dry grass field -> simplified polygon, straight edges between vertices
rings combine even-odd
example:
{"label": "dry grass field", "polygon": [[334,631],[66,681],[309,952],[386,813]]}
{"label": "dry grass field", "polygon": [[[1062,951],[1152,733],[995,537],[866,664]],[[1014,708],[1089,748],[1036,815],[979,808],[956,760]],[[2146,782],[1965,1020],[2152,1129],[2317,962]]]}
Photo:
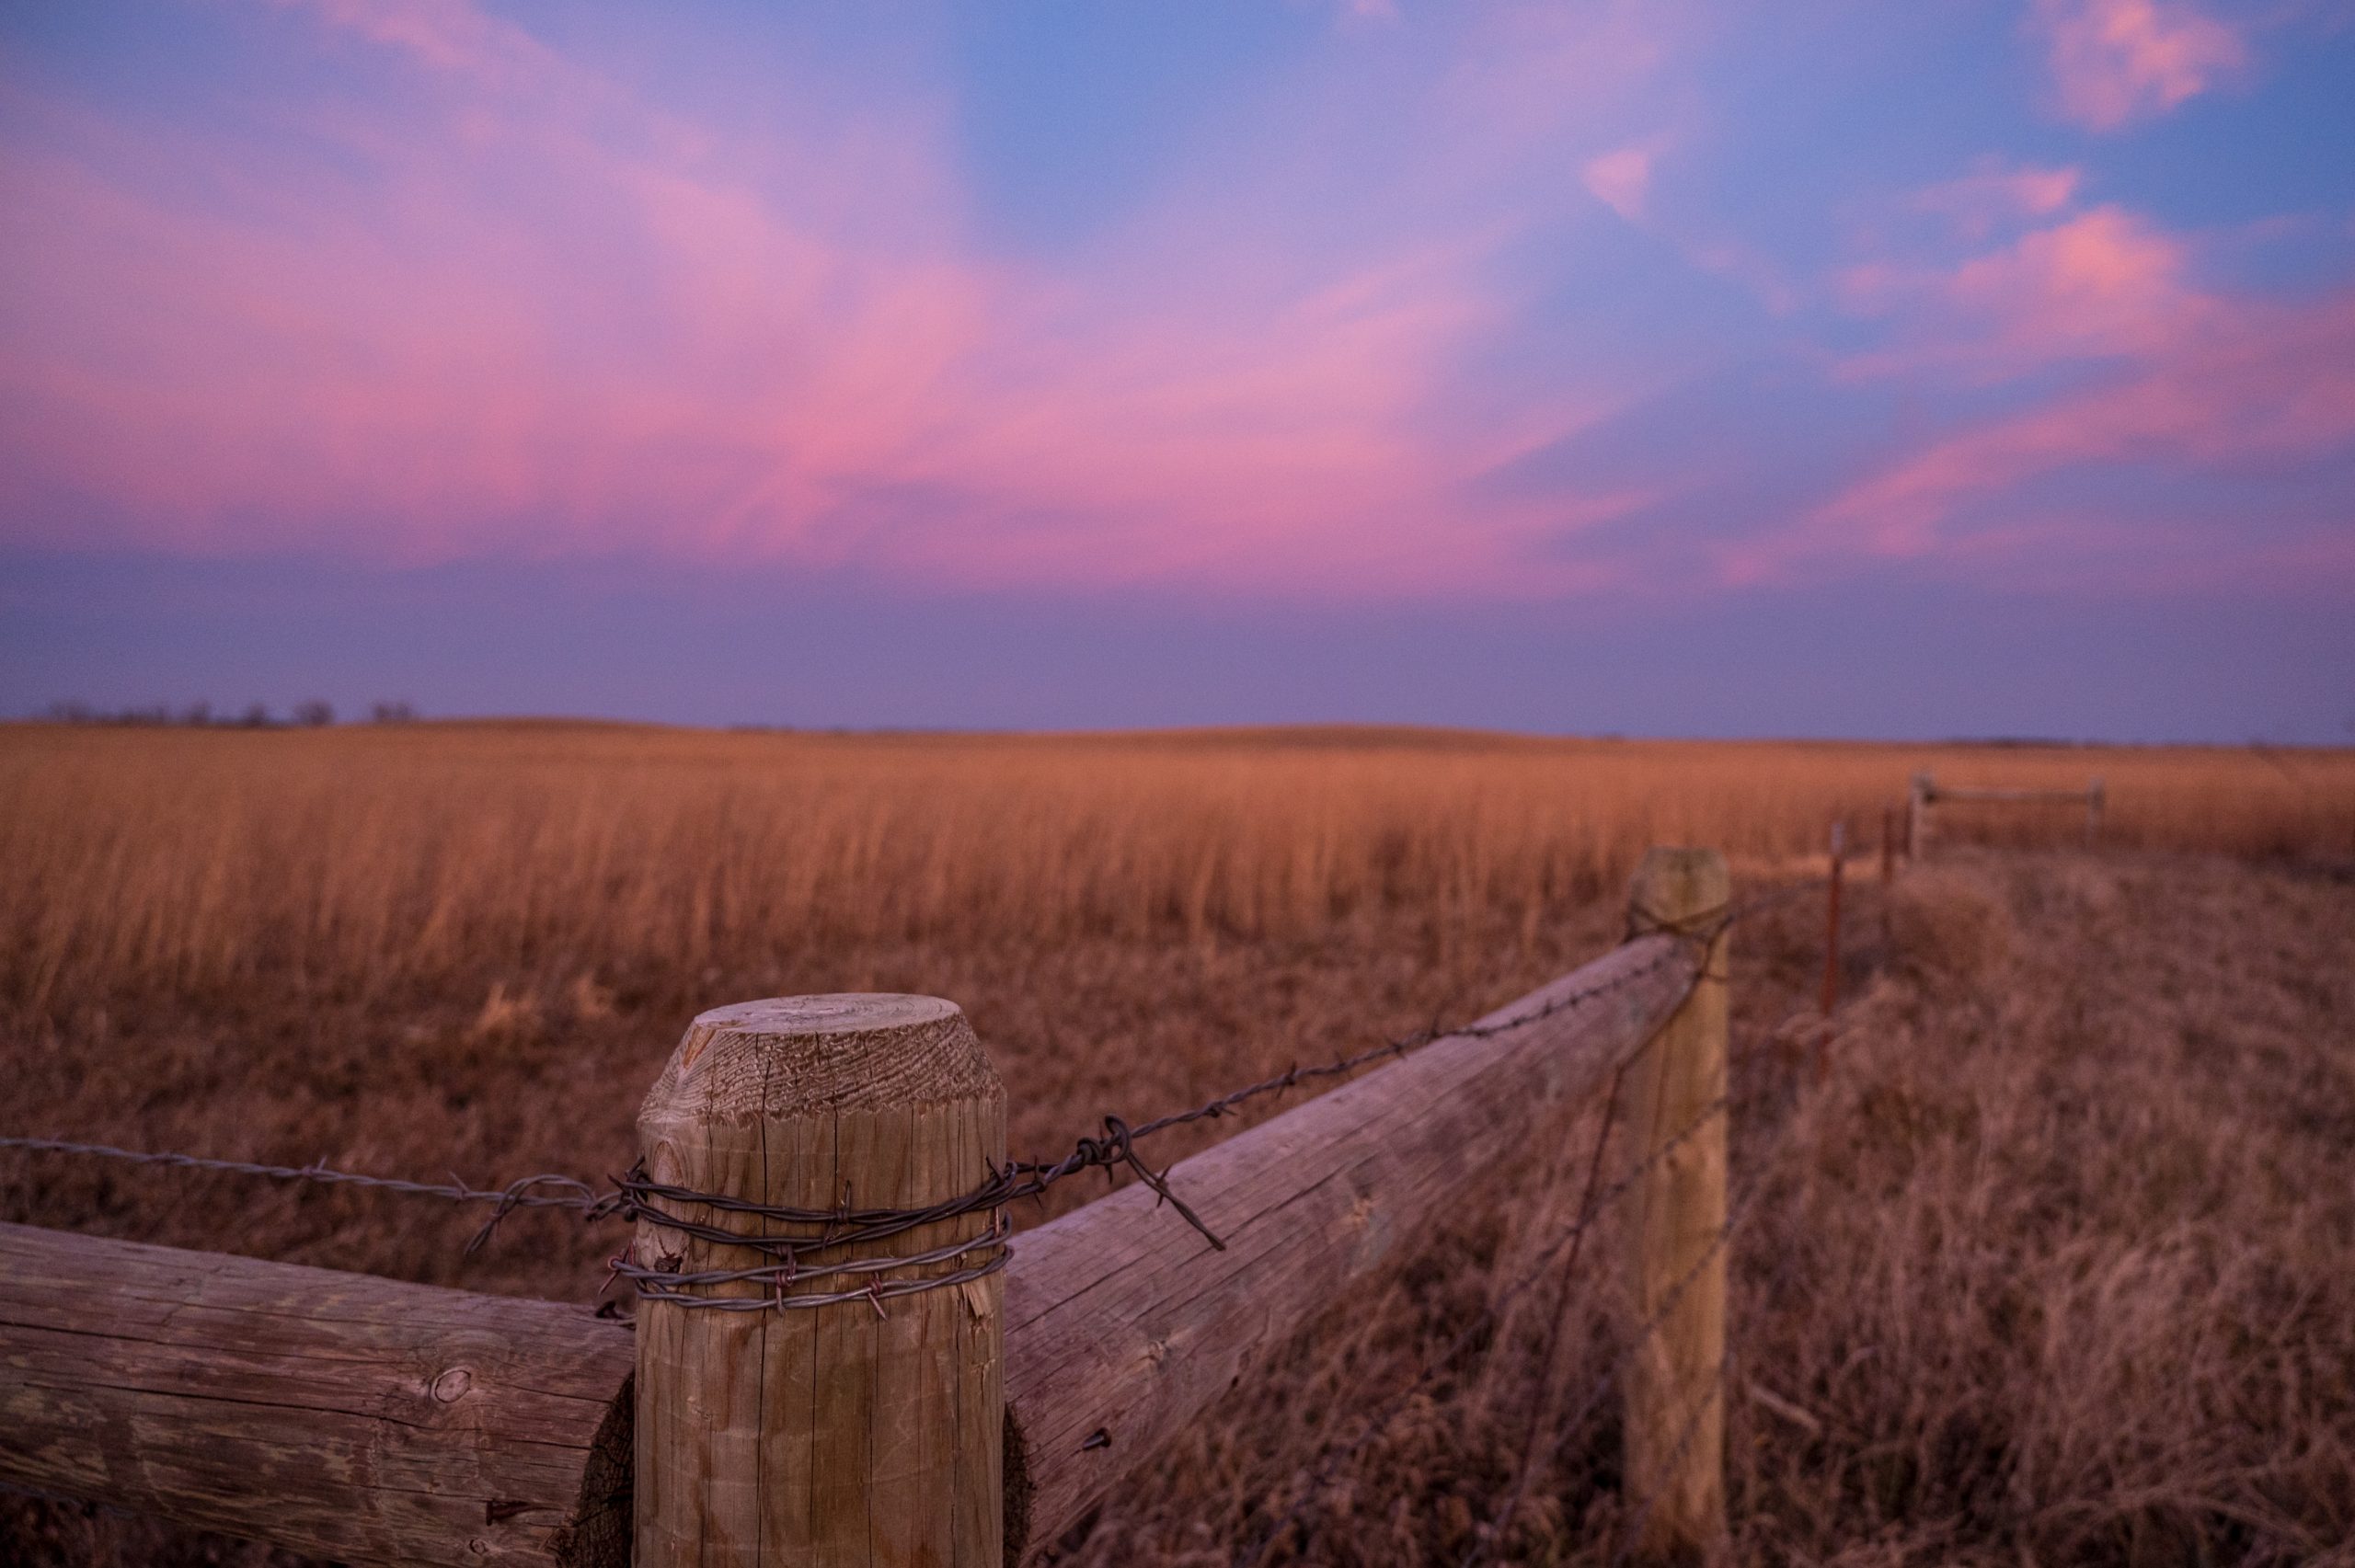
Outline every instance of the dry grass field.
{"label": "dry grass field", "polygon": [[[926,990],[963,1002],[1008,1080],[1017,1150],[1058,1150],[1108,1109],[1146,1116],[1278,1067],[1493,1005],[1615,941],[1620,882],[1648,842],[1718,844],[1752,886],[1789,874],[1840,813],[1867,843],[1916,768],[1953,784],[2109,784],[2108,841],[2085,854],[2071,813],[1947,811],[1947,841],[1885,902],[1868,876],[1851,905],[1848,991],[1827,1084],[1793,1075],[1777,1047],[1807,1024],[1822,933],[1812,903],[1742,927],[1736,953],[1737,1181],[1759,1184],[1735,1256],[1729,1444],[1740,1560],[1837,1564],[2355,1562],[2355,754],[2303,752],[1560,742],[1419,732],[1307,731],[1023,738],[728,734],[555,725],[451,725],[270,733],[0,727],[0,1059],[9,1130],[405,1174],[603,1173],[626,1162],[637,1100],[694,1010],[759,994],[857,989]],[[1063,1544],[1069,1564],[1223,1564],[1304,1486],[1311,1465],[1476,1317],[1569,1202],[1590,1125],[1420,1248],[1379,1297],[1346,1304]],[[461,1258],[469,1217],[397,1199],[0,1154],[0,1218],[492,1289],[585,1300],[608,1240],[550,1215],[518,1217],[483,1256]],[[1512,1482],[1555,1296],[1541,1289],[1354,1456],[1268,1561],[1364,1564],[1459,1561]],[[1499,1555],[1527,1563],[1609,1562],[1624,1512],[1609,1404],[1565,1437]],[[0,1500],[0,1562],[262,1562],[260,1551],[52,1501]],[[1600,1372],[1615,1344],[1609,1271],[1595,1265],[1569,1296],[1582,1374]]]}
{"label": "dry grass field", "polygon": [[[388,995],[497,981],[533,998],[578,979],[699,1000],[703,976],[777,973],[797,958],[907,942],[949,951],[1104,937],[1202,944],[1321,941],[1338,922],[1407,915],[1439,939],[1501,913],[1529,933],[1559,910],[1611,896],[1647,844],[1706,841],[1752,863],[1814,851],[1835,813],[1869,837],[1913,770],[1932,767],[1942,783],[2079,786],[2097,773],[2110,782],[2109,841],[2251,854],[2355,848],[2355,753],[1545,741],[1450,732],[1320,730],[1065,738],[838,737],[559,725],[455,725],[267,733],[15,727],[0,733],[0,857],[13,886],[0,929],[7,998],[41,1012],[136,993],[206,1001],[258,985],[281,992]],[[2051,842],[2076,825],[2068,807],[2028,812],[1955,806],[1942,816],[1965,836]]]}

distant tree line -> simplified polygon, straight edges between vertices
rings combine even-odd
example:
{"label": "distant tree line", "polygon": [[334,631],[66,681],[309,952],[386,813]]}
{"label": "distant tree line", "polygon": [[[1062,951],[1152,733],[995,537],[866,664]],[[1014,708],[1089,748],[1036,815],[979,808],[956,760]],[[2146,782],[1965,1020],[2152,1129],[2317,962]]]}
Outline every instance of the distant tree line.
{"label": "distant tree line", "polygon": [[[166,704],[107,709],[78,702],[53,703],[41,716],[54,723],[110,726],[267,728],[330,727],[338,721],[334,707],[325,700],[312,699],[296,704],[282,719],[265,704],[253,703],[241,712],[215,711],[208,702],[197,702],[176,711]],[[379,701],[370,705],[369,723],[394,724],[412,721],[419,715],[407,701]]]}

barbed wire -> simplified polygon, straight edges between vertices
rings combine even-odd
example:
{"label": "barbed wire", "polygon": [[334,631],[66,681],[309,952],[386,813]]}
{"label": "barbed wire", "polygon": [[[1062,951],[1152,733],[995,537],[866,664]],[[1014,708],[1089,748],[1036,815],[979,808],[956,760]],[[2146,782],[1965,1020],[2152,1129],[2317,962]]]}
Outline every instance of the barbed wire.
{"label": "barbed wire", "polygon": [[[1706,1249],[1671,1285],[1653,1311],[1630,1333],[1616,1354],[1588,1387],[1585,1398],[1557,1425],[1555,1436],[1539,1466],[1555,1463],[1571,1437],[1580,1432],[1618,1386],[1637,1347],[1666,1321],[1713,1261],[1729,1246],[1737,1223],[1730,1221],[1719,1228]],[[1511,1522],[1511,1515],[1501,1509],[1497,1516],[1479,1527],[1475,1542],[1461,1562],[1460,1568],[1476,1568],[1499,1547]]]}
{"label": "barbed wire", "polygon": [[[1128,1170],[1218,1251],[1226,1243],[1137,1151],[1134,1142],[1182,1126],[1235,1114],[1246,1104],[1313,1082],[1346,1078],[1380,1060],[1400,1059],[1441,1040],[1493,1038],[1582,1008],[1684,960],[1694,967],[1686,992],[1702,979],[1701,955],[1732,923],[1809,890],[1799,883],[1678,922],[1637,911],[1649,930],[1680,939],[1650,961],[1489,1022],[1427,1027],[1327,1064],[1301,1065],[1133,1127],[1118,1116],[1103,1116],[1101,1136],[1081,1137],[1062,1160],[992,1165],[988,1179],[965,1194],[915,1209],[854,1207],[847,1188],[838,1206],[821,1209],[764,1203],[653,1181],[641,1160],[603,1192],[578,1178],[550,1173],[523,1177],[497,1188],[477,1188],[454,1174],[442,1184],[341,1171],[323,1163],[292,1166],[38,1138],[0,1136],[1,1148],[493,1205],[493,1211],[465,1245],[469,1256],[518,1208],[577,1209],[587,1223],[615,1218],[710,1244],[748,1250],[769,1261],[743,1269],[686,1271],[684,1253],[661,1249],[650,1263],[638,1257],[643,1231],[610,1260],[608,1279],[626,1278],[643,1300],[736,1310],[817,1306],[863,1299],[877,1306],[886,1298],[984,1277],[1006,1265],[1005,1207],[1089,1169]],[[991,1215],[987,1234],[911,1255],[859,1257],[855,1264],[817,1262],[812,1256],[862,1246],[979,1213]],[[792,1288],[810,1278],[934,1265],[988,1252],[982,1262],[916,1278],[872,1282],[858,1290],[819,1292]],[[682,1212],[696,1208],[804,1230],[752,1235]],[[739,1292],[719,1297],[697,1290],[729,1287]]]}
{"label": "barbed wire", "polygon": [[20,1136],[0,1136],[0,1149],[97,1158],[141,1165],[178,1168],[327,1185],[339,1185],[466,1203],[490,1202],[499,1209],[465,1249],[469,1255],[477,1250],[500,1219],[519,1208],[592,1209],[608,1196],[577,1178],[557,1174],[537,1174],[522,1178],[500,1188],[475,1188],[454,1173],[447,1183],[435,1184],[343,1171],[319,1162],[298,1166],[236,1161],[177,1152],[132,1150],[109,1145]]}
{"label": "barbed wire", "polygon": [[[1554,999],[1534,1010],[1510,1015],[1492,1024],[1469,1024],[1442,1028],[1436,1025],[1390,1041],[1330,1064],[1304,1068],[1296,1065],[1277,1075],[1246,1086],[1190,1110],[1165,1116],[1137,1127],[1132,1136],[1143,1137],[1181,1125],[1230,1114],[1237,1105],[1261,1095],[1287,1091],[1303,1082],[1345,1076],[1384,1058],[1402,1058],[1423,1047],[1448,1039],[1482,1039],[1505,1034],[1579,1008],[1656,973],[1676,961],[1673,949],[1668,955],[1594,986]],[[1714,938],[1722,924],[1698,938],[1700,945]],[[1673,936],[1686,934],[1661,924],[1658,933]],[[1719,910],[1717,917],[1729,924],[1731,916]]]}
{"label": "barbed wire", "polygon": [[[1616,1354],[1589,1387],[1586,1398],[1559,1425],[1540,1466],[1551,1465],[1620,1383],[1637,1347],[1671,1316],[1707,1268],[1727,1251],[1752,1209],[1746,1200],[1730,1212],[1728,1219],[1713,1235],[1709,1243],[1671,1284],[1651,1313],[1626,1338]],[[1464,1558],[1462,1568],[1476,1568],[1500,1542],[1509,1519],[1502,1515],[1484,1528],[1483,1537]],[[1676,1447],[1679,1454],[1689,1446],[1689,1437]],[[1722,1379],[1724,1368],[1721,1363],[1717,1376]]]}
{"label": "barbed wire", "polygon": [[[726,1311],[773,1310],[867,1301],[881,1316],[888,1299],[988,1278],[1010,1264],[1008,1206],[1089,1169],[1128,1170],[1217,1250],[1226,1244],[1169,1185],[1170,1166],[1156,1171],[1137,1153],[1136,1142],[1179,1127],[1234,1115],[1251,1103],[1405,1057],[1442,1040],[1494,1038],[1594,1003],[1682,962],[1691,968],[1670,1017],[1707,977],[1707,949],[1728,928],[1824,887],[1828,877],[1772,888],[1691,920],[1673,921],[1631,907],[1627,942],[1656,933],[1678,939],[1648,961],[1487,1022],[1423,1028],[1325,1064],[1299,1065],[1136,1126],[1107,1114],[1097,1136],[1080,1138],[1061,1160],[990,1165],[988,1179],[971,1192],[919,1209],[854,1207],[848,1187],[833,1207],[797,1209],[652,1181],[642,1161],[603,1190],[578,1178],[551,1173],[526,1176],[499,1187],[476,1187],[455,1174],[439,1183],[345,1172],[321,1162],[293,1166],[18,1136],[0,1136],[0,1148],[492,1205],[492,1212],[465,1245],[471,1256],[510,1215],[523,1208],[577,1210],[585,1223],[621,1218],[642,1228],[614,1259],[602,1294],[616,1276],[627,1279],[642,1302]],[[1487,1299],[1472,1321],[1342,1445],[1327,1444],[1297,1496],[1235,1560],[1236,1568],[1251,1568],[1326,1495],[1335,1475],[1483,1336],[1500,1333],[1511,1306],[1559,1265],[1564,1295],[1573,1289],[1585,1238],[1604,1214],[1705,1127],[1764,1095],[1721,1093],[1614,1182],[1600,1185],[1625,1071],[1658,1036],[1657,1027],[1614,1065],[1580,1197],[1570,1224],[1541,1249],[1529,1268]],[[1463,1568],[1476,1568],[1505,1542],[1528,1490],[1623,1380],[1635,1353],[1669,1318],[1754,1211],[1763,1173],[1746,1183],[1730,1214],[1595,1379],[1539,1454],[1567,1310],[1558,1308],[1520,1467],[1500,1507],[1478,1528]],[[840,1256],[840,1252],[986,1212],[985,1230],[907,1255]],[[651,1231],[750,1252],[764,1261],[741,1268],[688,1269],[684,1253],[663,1248],[649,1265],[637,1259]],[[1723,1406],[1730,1348],[1682,1425],[1664,1469],[1673,1474],[1711,1411]],[[1614,1568],[1630,1562],[1666,1482],[1663,1478],[1623,1513]],[[751,1234],[714,1221],[719,1215],[805,1228],[801,1234]],[[810,1282],[888,1275],[851,1288],[811,1291]]]}
{"label": "barbed wire", "polygon": [[[1502,1507],[1488,1528],[1491,1539],[1500,1539],[1514,1518],[1537,1470],[1536,1451],[1556,1378],[1554,1367],[1565,1329],[1558,1308],[1540,1375],[1540,1403],[1532,1413],[1520,1471]],[[1727,914],[1715,929],[1720,931],[1739,920],[1786,904],[1803,894],[1829,886],[1829,876],[1814,878],[1752,898]],[[1626,1062],[1623,1062],[1613,1077],[1589,1172],[1586,1198],[1581,1200],[1580,1213],[1591,1217],[1594,1181],[1599,1173]],[[1562,1266],[1562,1288],[1565,1299],[1572,1288],[1584,1230],[1582,1226]],[[1648,921],[1651,929],[1668,929],[1672,924],[1652,911],[1637,908],[1630,910],[1630,934],[1641,921]],[[1548,1463],[1560,1448],[1560,1437],[1547,1455]],[[1729,1067],[1735,1053],[1728,1051]]]}
{"label": "barbed wire", "polygon": [[[1723,1094],[1702,1107],[1684,1126],[1609,1185],[1581,1202],[1579,1219],[1544,1249],[1530,1268],[1490,1298],[1476,1319],[1361,1426],[1347,1444],[1327,1448],[1307,1484],[1288,1508],[1235,1559],[1235,1568],[1255,1568],[1285,1529],[1299,1521],[1329,1483],[1334,1473],[1388,1427],[1417,1394],[1501,1319],[1504,1310],[1551,1269],[1554,1259],[1568,1249],[1573,1261],[1584,1234],[1606,1210],[1718,1115],[1729,1116],[1770,1097],[1771,1088],[1762,1088],[1741,1095]],[[1653,1311],[1630,1333],[1614,1360],[1589,1386],[1585,1399],[1558,1423],[1554,1441],[1534,1465],[1525,1455],[1522,1473],[1497,1516],[1481,1527],[1481,1536],[1463,1561],[1463,1568],[1476,1568],[1502,1539],[1534,1473],[1551,1464],[1616,1386],[1635,1349],[1672,1313],[1699,1276],[1728,1247],[1753,1211],[1766,1181],[1763,1172],[1747,1182],[1729,1207],[1729,1216],[1694,1262],[1670,1285]],[[1648,1038],[1620,1064],[1621,1070],[1651,1042]]]}
{"label": "barbed wire", "polygon": [[[1403,1412],[1407,1403],[1500,1319],[1505,1308],[1545,1277],[1565,1249],[1575,1249],[1601,1215],[1717,1116],[1748,1101],[1723,1094],[1699,1109],[1690,1120],[1623,1174],[1582,1204],[1578,1218],[1543,1249],[1531,1267],[1489,1298],[1472,1322],[1360,1428],[1349,1443],[1326,1448],[1301,1496],[1235,1560],[1235,1568],[1253,1568],[1286,1528],[1296,1522],[1322,1492],[1338,1467],[1356,1456]],[[1661,1316],[1681,1297],[1684,1283],[1680,1281],[1662,1306]],[[1649,1044],[1648,1038],[1630,1058]],[[1644,1332],[1657,1320],[1648,1320]]]}
{"label": "barbed wire", "polygon": [[[1606,1400],[1626,1371],[1637,1346],[1671,1314],[1696,1280],[1731,1242],[1757,1208],[1774,1162],[1773,1155],[1782,1153],[1783,1142],[1778,1139],[1768,1157],[1746,1181],[1729,1204],[1729,1214],[1707,1245],[1668,1288],[1655,1310],[1621,1345],[1618,1353],[1595,1379],[1580,1407],[1558,1425],[1555,1438],[1537,1468],[1554,1464],[1568,1443]],[[1511,1516],[1508,1508],[1483,1528],[1483,1537],[1464,1558],[1461,1568],[1476,1568],[1501,1540]],[[1680,1458],[1693,1441],[1690,1433],[1707,1403],[1699,1401],[1672,1452]],[[1713,1379],[1712,1397],[1719,1397],[1732,1352],[1729,1349]],[[1653,1505],[1649,1495],[1638,1503],[1632,1528],[1638,1533]],[[1770,1091],[1760,1089],[1740,1098],[1737,1104],[1746,1106],[1766,1097]],[[1518,1485],[1523,1490],[1532,1480],[1528,1465]]]}
{"label": "barbed wire", "polygon": [[[1558,1420],[1559,1412],[1547,1410],[1558,1396],[1557,1387],[1560,1378],[1558,1360],[1567,1335],[1565,1321],[1587,1227],[1596,1212],[1596,1188],[1608,1146],[1626,1072],[1632,1057],[1619,1065],[1613,1073],[1591,1157],[1585,1188],[1577,1210],[1581,1224],[1561,1268],[1561,1287],[1539,1372],[1539,1397],[1523,1436],[1523,1460],[1521,1473],[1504,1505],[1498,1528],[1501,1530],[1517,1510],[1534,1468],[1533,1462],[1543,1427],[1549,1418]],[[1499,1323],[1499,1333],[1509,1323],[1507,1319]]]}
{"label": "barbed wire", "polygon": [[[854,1208],[808,1209],[708,1195],[648,1179],[642,1162],[619,1181],[608,1202],[614,1212],[706,1242],[751,1250],[772,1261],[742,1269],[682,1275],[682,1255],[663,1251],[649,1266],[636,1256],[642,1236],[610,1261],[613,1274],[630,1280],[641,1298],[684,1306],[721,1305],[731,1310],[829,1304],[865,1297],[879,1310],[882,1298],[981,1277],[1005,1265],[1003,1210],[1087,1169],[1126,1166],[1218,1251],[1226,1244],[1170,1186],[1167,1169],[1155,1171],[1136,1153],[1134,1140],[1189,1123],[1223,1116],[1249,1100],[1291,1090],[1303,1082],[1343,1077],[1384,1058],[1399,1058],[1442,1039],[1494,1037],[1587,1005],[1675,963],[1682,948],[1671,947],[1649,962],[1487,1023],[1429,1028],[1326,1065],[1299,1066],[1132,1129],[1118,1116],[1105,1116],[1103,1137],[1080,1139],[1071,1154],[1055,1162],[1017,1162],[992,1169],[989,1180],[963,1195],[915,1210]],[[790,1289],[807,1273],[809,1253],[881,1241],[913,1229],[986,1211],[993,1216],[990,1237],[912,1257],[862,1260],[867,1271],[922,1266],[994,1246],[994,1254],[982,1264],[924,1278],[870,1285],[863,1290],[817,1293]],[[752,1235],[684,1216],[661,1205],[697,1206],[791,1226],[820,1226],[819,1233]],[[681,1287],[698,1283],[757,1288],[728,1296],[704,1296]],[[1700,943],[1702,946],[1723,929],[1722,920]]]}

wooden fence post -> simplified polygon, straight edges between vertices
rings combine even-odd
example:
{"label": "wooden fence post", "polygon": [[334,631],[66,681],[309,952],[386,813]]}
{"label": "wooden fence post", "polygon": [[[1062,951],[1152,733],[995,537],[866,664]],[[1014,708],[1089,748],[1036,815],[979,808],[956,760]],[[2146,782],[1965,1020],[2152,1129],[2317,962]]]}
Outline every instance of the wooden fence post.
{"label": "wooden fence post", "polygon": [[[1637,1550],[1653,1557],[1714,1550],[1724,1532],[1722,1372],[1725,1327],[1726,1262],[1720,1241],[1727,1214],[1727,1121],[1721,1108],[1686,1134],[1684,1130],[1727,1093],[1728,937],[1721,930],[1710,940],[1694,992],[1636,1059],[1631,1075],[1629,1159],[1637,1165],[1658,1158],[1633,1190],[1627,1224],[1633,1322],[1659,1322],[1632,1347],[1626,1392],[1626,1491],[1651,1500]],[[1723,857],[1714,851],[1655,847],[1646,855],[1631,888],[1631,927],[1637,932],[1703,922],[1729,903],[1730,881]],[[1659,1150],[1683,1134],[1683,1141],[1662,1156]]]}
{"label": "wooden fence post", "polygon": [[1893,884],[1896,865],[1895,822],[1895,807],[1884,804],[1882,814],[1880,846],[1880,880],[1884,897]]}
{"label": "wooden fence post", "polygon": [[[641,1299],[637,1316],[635,1561],[639,1568],[856,1562],[880,1568],[1000,1568],[1002,1558],[1003,1275],[917,1293],[798,1309],[723,1310]],[[644,1102],[638,1127],[650,1180],[778,1207],[915,1208],[973,1191],[1005,1158],[1005,1089],[959,1008],[926,997],[853,994],[771,1000],[717,1009],[695,1019]],[[687,1273],[761,1266],[766,1255],[642,1221],[634,1245],[639,1265]],[[906,1257],[987,1233],[986,1212],[914,1229],[856,1251]],[[796,1227],[710,1206],[662,1204],[665,1212],[738,1234],[793,1234]],[[813,1277],[784,1293],[810,1295],[953,1270],[948,1262],[876,1274]],[[776,1287],[741,1281],[693,1288],[714,1298],[772,1295]]]}
{"label": "wooden fence post", "polygon": [[1925,772],[1914,774],[1911,783],[1908,803],[1906,855],[1909,863],[1918,863],[1925,852],[1929,830],[1928,814],[1935,789],[1932,774]]}

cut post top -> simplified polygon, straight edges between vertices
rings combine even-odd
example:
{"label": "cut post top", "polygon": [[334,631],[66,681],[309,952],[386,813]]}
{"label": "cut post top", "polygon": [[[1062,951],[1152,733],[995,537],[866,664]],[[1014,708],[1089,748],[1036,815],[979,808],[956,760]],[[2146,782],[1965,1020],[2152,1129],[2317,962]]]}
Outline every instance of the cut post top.
{"label": "cut post top", "polygon": [[641,1105],[640,1127],[678,1123],[745,1122],[977,1100],[1003,1104],[1004,1087],[959,1007],[938,998],[887,993],[836,993],[753,1001],[710,1010],[695,1018]]}
{"label": "cut post top", "polygon": [[1731,894],[1730,876],[1724,856],[1717,850],[1660,846],[1648,850],[1631,884],[1629,897],[1630,933],[1639,935],[1711,916],[1728,906]]}

